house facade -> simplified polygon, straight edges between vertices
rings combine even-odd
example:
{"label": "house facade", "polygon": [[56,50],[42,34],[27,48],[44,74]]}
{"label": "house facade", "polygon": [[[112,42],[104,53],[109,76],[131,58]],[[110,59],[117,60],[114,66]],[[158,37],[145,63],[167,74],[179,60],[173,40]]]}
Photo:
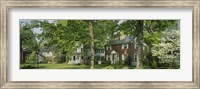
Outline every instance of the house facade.
{"label": "house facade", "polygon": [[68,61],[68,64],[82,64],[84,61],[84,49],[83,51],[84,47],[82,43],[74,52],[71,56],[71,60]]}
{"label": "house facade", "polygon": [[[68,64],[83,64],[91,62],[89,61],[91,58],[91,49],[89,48],[84,48],[83,43],[81,46],[77,48],[73,54],[71,56],[71,60],[69,60]],[[105,49],[99,49],[95,48],[95,59],[97,59],[96,62],[97,60],[98,64],[101,64],[101,61],[105,59]],[[83,54],[85,54],[84,51],[88,51],[86,53],[88,54],[85,55]],[[87,50],[84,50],[85,49]]]}
{"label": "house facade", "polygon": [[49,65],[50,64],[54,63],[52,64],[56,63],[54,59],[55,59],[55,55],[57,48],[56,46],[52,46],[52,47],[41,49],[40,50],[38,54],[38,62],[44,62],[46,59]]}
{"label": "house facade", "polygon": [[[94,47],[94,52],[95,54],[94,55],[96,60],[94,60],[98,63],[96,64],[102,64],[102,61],[105,61],[105,49],[95,48]],[[91,58],[91,49],[88,49],[87,57],[89,61]]]}
{"label": "house facade", "polygon": [[122,37],[121,35],[121,37],[114,39],[108,42],[105,46],[105,54],[106,60],[112,61],[111,62],[111,64],[115,64],[116,62],[120,60],[124,63],[127,59],[131,60],[131,64],[135,64],[136,62],[136,48],[134,43],[132,42],[130,37],[128,36],[124,36]]}

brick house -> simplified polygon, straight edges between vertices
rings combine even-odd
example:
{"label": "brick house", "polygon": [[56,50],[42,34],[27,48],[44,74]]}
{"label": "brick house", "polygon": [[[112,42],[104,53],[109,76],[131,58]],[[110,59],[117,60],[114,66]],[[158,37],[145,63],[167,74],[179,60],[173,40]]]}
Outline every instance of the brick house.
{"label": "brick house", "polygon": [[110,60],[111,62],[111,64],[113,64],[120,60],[122,60],[123,63],[126,59],[132,60],[131,61],[132,63],[130,64],[135,64],[136,62],[136,48],[133,42],[129,36],[121,36],[119,37],[109,41],[105,46],[105,54],[106,60]]}

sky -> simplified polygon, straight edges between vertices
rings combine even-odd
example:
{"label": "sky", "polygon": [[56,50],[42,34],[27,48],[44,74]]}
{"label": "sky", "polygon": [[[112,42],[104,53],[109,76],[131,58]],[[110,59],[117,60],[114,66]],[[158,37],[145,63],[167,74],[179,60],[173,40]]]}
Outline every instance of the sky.
{"label": "sky", "polygon": [[[42,28],[34,28],[32,29],[33,33],[41,34],[42,32],[42,30],[39,30]],[[29,22],[33,20],[31,19],[20,19],[19,21],[20,23]],[[56,20],[48,20],[49,23],[52,23]],[[35,19],[34,18],[34,20],[35,20]]]}

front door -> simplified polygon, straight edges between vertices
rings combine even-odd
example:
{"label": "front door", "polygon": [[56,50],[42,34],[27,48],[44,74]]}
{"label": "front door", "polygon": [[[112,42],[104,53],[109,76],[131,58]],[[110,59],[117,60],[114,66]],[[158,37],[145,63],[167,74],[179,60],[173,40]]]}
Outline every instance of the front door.
{"label": "front door", "polygon": [[117,54],[113,54],[112,57],[113,64],[115,64],[117,60]]}

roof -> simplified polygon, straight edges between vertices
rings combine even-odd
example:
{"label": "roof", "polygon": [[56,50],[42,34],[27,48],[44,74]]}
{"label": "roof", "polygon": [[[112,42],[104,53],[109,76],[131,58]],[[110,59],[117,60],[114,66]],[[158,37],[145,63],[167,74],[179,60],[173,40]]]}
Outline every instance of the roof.
{"label": "roof", "polygon": [[114,40],[110,40],[106,45],[110,45],[121,44],[131,43],[131,38],[130,37],[126,37],[126,38],[120,40],[118,39]]}
{"label": "roof", "polygon": [[46,47],[42,49],[39,49],[44,52],[53,51],[57,50],[58,47],[56,46],[52,46],[50,47]]}

